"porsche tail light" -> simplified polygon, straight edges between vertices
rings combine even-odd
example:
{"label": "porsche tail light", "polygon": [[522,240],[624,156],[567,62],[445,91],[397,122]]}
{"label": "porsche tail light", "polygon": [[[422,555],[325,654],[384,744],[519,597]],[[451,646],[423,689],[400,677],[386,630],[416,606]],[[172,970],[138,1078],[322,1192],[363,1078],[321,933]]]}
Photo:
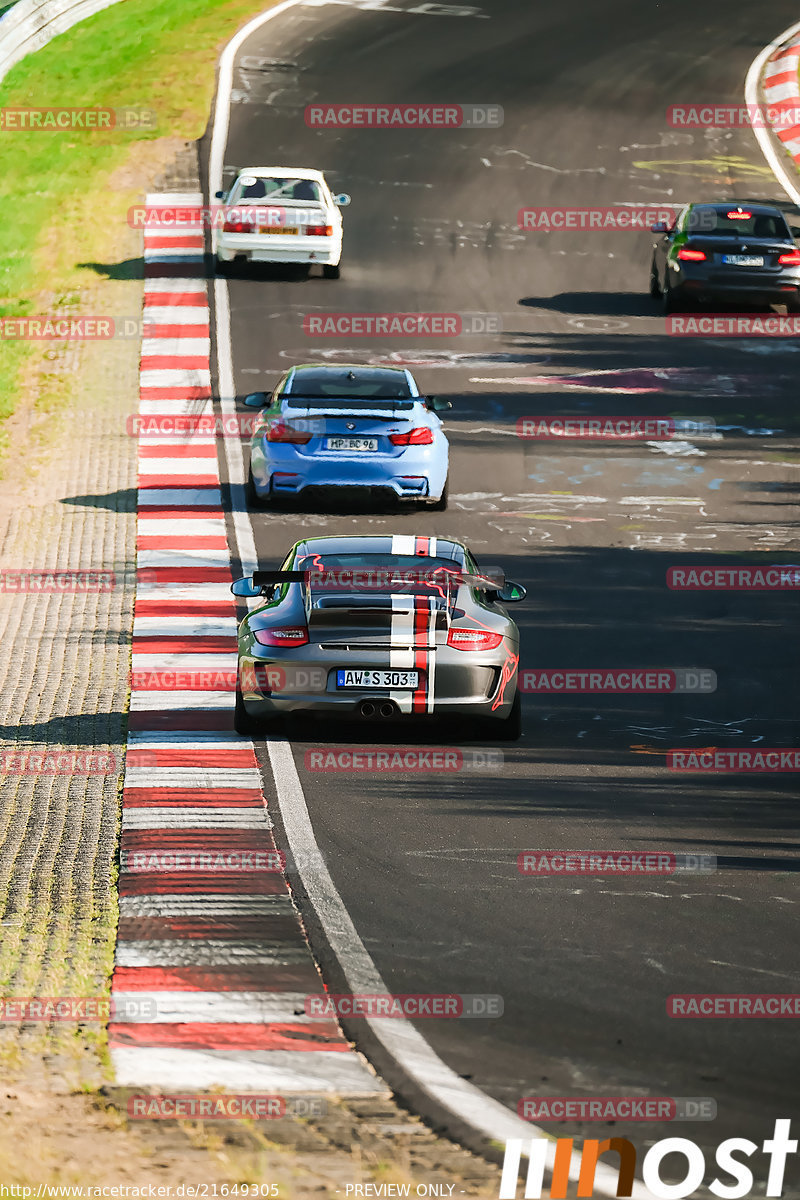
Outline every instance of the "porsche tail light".
{"label": "porsche tail light", "polygon": [[389,439],[392,444],[400,446],[407,445],[425,445],[434,443],[433,432],[428,426],[424,426],[414,428],[405,433],[398,433],[389,435]]}
{"label": "porsche tail light", "polygon": [[308,236],[332,236],[333,231],[333,227],[329,225],[311,225],[306,227],[305,231]]}
{"label": "porsche tail light", "polygon": [[800,250],[795,249],[794,251],[788,252],[780,255],[778,259],[778,265],[800,265]]}
{"label": "porsche tail light", "polygon": [[698,262],[707,260],[707,254],[703,251],[683,246],[678,252],[677,256],[678,260]]}
{"label": "porsche tail light", "polygon": [[471,628],[461,628],[451,627],[447,639],[447,645],[453,649],[479,651],[495,649],[502,643],[503,634],[488,630]]}
{"label": "porsche tail light", "polygon": [[238,220],[225,220],[223,227],[223,232],[232,233],[243,233],[252,232],[253,228],[252,224]]}
{"label": "porsche tail light", "polygon": [[266,441],[271,442],[298,444],[307,444],[311,439],[312,433],[298,429],[282,421],[276,421],[269,425],[266,434]]}
{"label": "porsche tail light", "polygon": [[255,640],[261,645],[273,647],[282,646],[299,646],[309,643],[308,631],[306,626],[286,626],[261,629],[252,629]]}

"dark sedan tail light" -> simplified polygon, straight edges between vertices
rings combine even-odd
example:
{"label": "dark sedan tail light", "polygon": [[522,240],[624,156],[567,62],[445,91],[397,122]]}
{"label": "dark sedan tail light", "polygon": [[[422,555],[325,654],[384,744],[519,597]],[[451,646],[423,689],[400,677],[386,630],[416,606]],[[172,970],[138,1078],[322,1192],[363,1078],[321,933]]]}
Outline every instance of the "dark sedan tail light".
{"label": "dark sedan tail light", "polygon": [[679,260],[696,262],[704,261],[708,258],[704,251],[683,246],[678,252],[677,257]]}
{"label": "dark sedan tail light", "polygon": [[778,265],[791,265],[796,266],[800,265],[800,250],[795,249],[793,251],[781,254],[778,258]]}
{"label": "dark sedan tail light", "polygon": [[389,439],[392,444],[400,446],[411,445],[427,445],[433,443],[433,431],[428,427],[423,426],[414,428],[405,433],[398,433],[389,435]]}
{"label": "dark sedan tail light", "polygon": [[313,433],[300,430],[282,421],[276,421],[269,425],[266,434],[266,441],[275,442],[306,445],[311,439]]}

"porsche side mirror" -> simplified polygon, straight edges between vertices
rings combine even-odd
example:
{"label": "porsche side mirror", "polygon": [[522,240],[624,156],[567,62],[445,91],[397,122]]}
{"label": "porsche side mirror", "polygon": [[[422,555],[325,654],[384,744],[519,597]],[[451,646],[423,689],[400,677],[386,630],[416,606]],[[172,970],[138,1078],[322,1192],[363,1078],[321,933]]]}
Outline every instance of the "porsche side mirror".
{"label": "porsche side mirror", "polygon": [[215,198],[218,199],[224,199],[225,197],[225,192],[220,190],[220,191],[215,192]]}
{"label": "porsche side mirror", "polygon": [[263,392],[256,392],[245,397],[244,402],[245,405],[252,408],[259,408],[264,407],[267,403],[269,398],[267,394]]}
{"label": "porsche side mirror", "polygon": [[262,595],[262,588],[255,585],[253,581],[252,577],[243,577],[233,582],[230,589],[233,594],[239,597],[250,598],[254,598]]}
{"label": "porsche side mirror", "polygon": [[525,587],[521,584],[506,580],[504,586],[497,591],[497,599],[504,603],[516,602],[524,600],[527,594]]}
{"label": "porsche side mirror", "polygon": [[333,200],[334,204],[339,207],[345,207],[351,204],[351,198],[349,194],[345,193],[341,193],[333,196]]}

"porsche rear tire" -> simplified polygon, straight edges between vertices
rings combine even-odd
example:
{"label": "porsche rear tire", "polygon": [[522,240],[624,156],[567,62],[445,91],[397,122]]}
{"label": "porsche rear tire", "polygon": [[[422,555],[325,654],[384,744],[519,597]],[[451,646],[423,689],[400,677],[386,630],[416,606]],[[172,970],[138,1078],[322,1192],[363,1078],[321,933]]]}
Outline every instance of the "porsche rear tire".
{"label": "porsche rear tire", "polygon": [[235,694],[234,727],[235,731],[242,736],[257,736],[265,731],[265,723],[255,718],[247,712],[241,690],[237,685]]}
{"label": "porsche rear tire", "polygon": [[517,689],[509,715],[503,720],[486,719],[482,724],[481,734],[488,740],[505,741],[518,741],[522,734],[521,703],[521,694]]}
{"label": "porsche rear tire", "polygon": [[334,265],[330,264],[323,264],[323,278],[332,280],[340,278],[340,267],[338,264]]}

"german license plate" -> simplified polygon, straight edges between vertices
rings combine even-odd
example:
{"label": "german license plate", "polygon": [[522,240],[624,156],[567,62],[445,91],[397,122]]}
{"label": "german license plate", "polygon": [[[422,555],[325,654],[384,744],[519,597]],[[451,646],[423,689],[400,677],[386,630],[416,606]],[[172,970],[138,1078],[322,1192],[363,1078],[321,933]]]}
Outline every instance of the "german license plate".
{"label": "german license plate", "polygon": [[337,669],[337,688],[342,689],[350,688],[367,689],[377,688],[404,689],[414,690],[418,687],[419,671],[373,669]]}
{"label": "german license plate", "polygon": [[722,260],[725,264],[741,266],[764,267],[764,256],[754,256],[733,254],[731,255],[723,255]]}
{"label": "german license plate", "polygon": [[298,235],[300,230],[296,227],[264,226],[259,226],[259,232],[264,234],[275,235]]}
{"label": "german license plate", "polygon": [[342,451],[371,452],[377,451],[378,447],[378,442],[377,438],[359,437],[328,437],[326,440],[326,446],[327,450]]}

